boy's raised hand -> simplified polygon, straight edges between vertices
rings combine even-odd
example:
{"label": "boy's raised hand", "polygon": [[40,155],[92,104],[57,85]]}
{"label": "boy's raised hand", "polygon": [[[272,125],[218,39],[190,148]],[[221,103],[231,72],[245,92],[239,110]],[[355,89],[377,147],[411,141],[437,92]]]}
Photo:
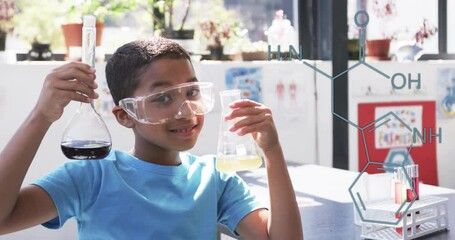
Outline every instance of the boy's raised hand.
{"label": "boy's raised hand", "polygon": [[64,107],[72,100],[82,102],[88,103],[93,99],[98,98],[98,94],[93,90],[97,88],[95,81],[96,75],[95,70],[86,64],[77,62],[71,62],[55,69],[49,74],[47,76],[45,80],[37,103],[34,110],[50,122],[54,122],[60,118],[63,112]]}
{"label": "boy's raised hand", "polygon": [[94,81],[96,77],[95,72],[89,65],[76,62],[71,62],[55,69],[46,77],[39,97],[35,107],[0,153],[0,188],[2,192],[0,198],[0,234],[21,230],[51,220],[57,216],[57,210],[50,196],[41,188],[33,185],[21,188],[25,176],[47,131],[53,122],[60,118],[66,105],[73,100],[87,103],[99,96],[93,91],[97,86]]}
{"label": "boy's raised hand", "polygon": [[225,120],[231,120],[237,118],[243,118],[235,123],[230,130],[236,132],[240,135],[251,133],[259,146],[265,152],[273,150],[276,147],[280,147],[276,128],[272,116],[271,110],[265,106],[259,103],[245,99],[231,103],[230,106],[233,109],[231,113],[225,116]]}
{"label": "boy's raised hand", "polygon": [[267,173],[268,184],[270,200],[270,210],[260,209],[253,212],[244,217],[236,228],[237,232],[246,239],[303,239],[303,232],[301,226],[301,221],[295,195],[282,150],[279,141],[277,130],[273,120],[271,110],[262,104],[249,100],[240,100],[231,104],[232,112],[225,116],[226,120],[231,120],[237,118],[243,118],[235,123],[230,130],[236,132],[240,135],[252,133],[253,137],[264,152],[264,160]]}

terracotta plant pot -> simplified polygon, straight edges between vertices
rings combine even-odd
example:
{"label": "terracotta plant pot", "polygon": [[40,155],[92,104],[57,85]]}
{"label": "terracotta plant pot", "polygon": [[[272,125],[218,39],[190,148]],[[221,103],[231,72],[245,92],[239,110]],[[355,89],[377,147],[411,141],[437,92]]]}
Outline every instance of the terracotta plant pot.
{"label": "terracotta plant pot", "polygon": [[367,40],[366,45],[367,43],[367,56],[378,59],[379,60],[388,60],[389,58],[389,52],[391,39],[380,39],[378,40]]}
{"label": "terracotta plant pot", "polygon": [[[62,26],[62,30],[64,35],[66,47],[66,52],[68,56],[70,46],[82,46],[82,23],[73,23],[71,24],[63,24]],[[97,22],[96,25],[96,46],[100,46],[102,41],[102,35],[104,27],[104,23],[101,23]]]}
{"label": "terracotta plant pot", "polygon": [[248,61],[263,60],[268,60],[268,52],[258,51],[255,52],[243,52],[241,53],[243,62],[244,61]]}

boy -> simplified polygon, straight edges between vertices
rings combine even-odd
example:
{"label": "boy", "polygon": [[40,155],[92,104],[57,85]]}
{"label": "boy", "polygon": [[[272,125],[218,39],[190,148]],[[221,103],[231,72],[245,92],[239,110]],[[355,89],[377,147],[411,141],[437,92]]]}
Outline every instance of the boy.
{"label": "boy", "polygon": [[232,104],[232,112],[226,116],[227,120],[243,116],[231,129],[241,135],[252,133],[256,141],[263,151],[268,177],[270,196],[270,210],[261,207],[238,175],[216,172],[213,156],[198,157],[182,152],[193,147],[204,122],[204,113],[210,110],[210,98],[203,94],[211,84],[198,83],[188,53],[177,44],[167,39],[158,38],[151,41],[135,41],[120,47],[106,65],[106,77],[115,105],[113,113],[120,124],[133,130],[135,137],[134,147],[130,152],[114,151],[103,160],[69,161],[48,175],[21,189],[22,182],[42,139],[53,122],[60,118],[66,105],[71,101],[89,102],[97,97],[94,70],[82,63],[69,63],[56,69],[46,77],[38,102],[28,117],[0,154],[0,188],[2,192],[0,199],[0,235],[40,224],[50,228],[59,228],[72,216],[78,220],[79,239],[216,239],[216,222],[224,224],[234,233],[246,239],[303,239],[298,207],[270,110],[261,104],[246,99]]}

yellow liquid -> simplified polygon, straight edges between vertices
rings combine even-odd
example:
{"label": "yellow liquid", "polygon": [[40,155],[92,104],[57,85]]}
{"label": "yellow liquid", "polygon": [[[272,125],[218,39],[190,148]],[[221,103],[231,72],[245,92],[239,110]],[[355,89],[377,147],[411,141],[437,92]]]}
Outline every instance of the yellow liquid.
{"label": "yellow liquid", "polygon": [[218,157],[216,161],[216,169],[221,172],[232,172],[245,170],[254,169],[260,167],[262,164],[262,158],[256,155],[248,155],[246,156],[228,156]]}

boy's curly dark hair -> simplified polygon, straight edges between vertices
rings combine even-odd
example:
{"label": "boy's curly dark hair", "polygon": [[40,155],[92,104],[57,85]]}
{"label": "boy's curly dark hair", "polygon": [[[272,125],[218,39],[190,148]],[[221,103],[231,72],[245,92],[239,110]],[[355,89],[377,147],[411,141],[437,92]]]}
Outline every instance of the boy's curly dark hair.
{"label": "boy's curly dark hair", "polygon": [[177,43],[171,40],[164,38],[155,38],[151,40],[139,40],[128,43],[118,48],[111,58],[108,61],[105,69],[106,77],[109,89],[115,104],[118,106],[121,99],[131,96],[138,86],[140,81],[140,77],[146,67],[150,64],[159,59],[165,58],[178,59],[187,59],[191,61],[188,52]]}

